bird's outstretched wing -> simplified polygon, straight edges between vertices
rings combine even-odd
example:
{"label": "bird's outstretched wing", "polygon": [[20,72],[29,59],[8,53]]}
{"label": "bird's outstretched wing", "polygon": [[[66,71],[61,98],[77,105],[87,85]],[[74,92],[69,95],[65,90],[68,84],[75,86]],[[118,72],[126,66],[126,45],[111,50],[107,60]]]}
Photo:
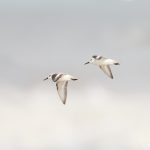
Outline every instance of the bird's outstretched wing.
{"label": "bird's outstretched wing", "polygon": [[109,65],[103,65],[105,66],[99,66],[101,70],[102,69],[104,73],[112,79],[113,79],[113,74],[112,73]]}
{"label": "bird's outstretched wing", "polygon": [[66,103],[67,95],[67,89],[68,81],[59,81],[61,82],[57,82],[56,85],[58,93],[58,94],[60,98],[64,105]]}

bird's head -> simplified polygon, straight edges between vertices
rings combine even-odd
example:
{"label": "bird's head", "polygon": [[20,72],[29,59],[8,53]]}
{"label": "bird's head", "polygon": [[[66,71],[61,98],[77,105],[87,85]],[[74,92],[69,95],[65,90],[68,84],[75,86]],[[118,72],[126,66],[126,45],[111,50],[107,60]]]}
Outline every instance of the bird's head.
{"label": "bird's head", "polygon": [[97,55],[93,55],[95,56],[92,56],[90,60],[83,65],[85,65],[91,63],[91,64],[94,63],[97,57]]}

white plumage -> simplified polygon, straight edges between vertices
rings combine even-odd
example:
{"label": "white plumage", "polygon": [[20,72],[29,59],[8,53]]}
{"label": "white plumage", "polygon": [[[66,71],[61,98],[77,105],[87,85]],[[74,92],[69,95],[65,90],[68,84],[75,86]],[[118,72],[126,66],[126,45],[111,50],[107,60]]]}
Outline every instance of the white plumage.
{"label": "white plumage", "polygon": [[84,64],[89,64],[89,63],[99,66],[100,69],[108,76],[112,79],[113,79],[113,75],[111,70],[110,65],[118,65],[120,64],[116,61],[112,59],[106,58],[102,56],[96,55],[95,55],[90,59],[91,60],[87,62]]}
{"label": "white plumage", "polygon": [[67,95],[67,89],[68,81],[73,80],[78,80],[78,79],[68,74],[59,73],[55,73],[55,74],[50,75],[46,78],[43,80],[52,79],[54,83],[55,82],[56,82],[56,86],[57,88],[58,94],[60,98],[64,105],[66,103]]}

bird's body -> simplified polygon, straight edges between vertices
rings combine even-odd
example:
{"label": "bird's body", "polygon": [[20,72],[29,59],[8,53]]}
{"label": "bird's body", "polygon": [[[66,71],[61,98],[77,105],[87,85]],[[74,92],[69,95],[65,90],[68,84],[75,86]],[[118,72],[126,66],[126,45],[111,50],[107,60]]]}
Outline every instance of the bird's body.
{"label": "bird's body", "polygon": [[116,61],[112,59],[106,58],[102,56],[97,55],[93,55],[95,56],[92,56],[91,60],[84,64],[87,64],[89,63],[99,66],[99,68],[103,70],[104,73],[108,76],[113,79],[113,77],[110,67],[110,65],[118,65],[120,64]]}
{"label": "bird's body", "polygon": [[52,81],[56,83],[56,87],[57,87],[58,94],[64,105],[66,103],[67,95],[67,89],[68,81],[73,80],[78,80],[78,79],[72,76],[72,75],[60,73],[55,73],[48,76],[48,77],[43,80],[52,79]]}

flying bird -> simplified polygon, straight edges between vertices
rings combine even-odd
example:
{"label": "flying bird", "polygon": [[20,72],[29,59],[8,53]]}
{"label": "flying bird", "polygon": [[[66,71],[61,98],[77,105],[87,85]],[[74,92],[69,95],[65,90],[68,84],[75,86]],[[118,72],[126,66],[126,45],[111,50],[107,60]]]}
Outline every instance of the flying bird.
{"label": "flying bird", "polygon": [[68,81],[73,80],[73,81],[78,80],[78,79],[72,76],[72,75],[60,73],[55,73],[53,74],[52,74],[45,78],[44,81],[50,79],[52,79],[53,82],[56,82],[56,86],[57,88],[58,94],[60,98],[64,105],[66,103],[67,95],[67,89]]}
{"label": "flying bird", "polygon": [[113,75],[111,70],[110,65],[120,65],[119,62],[116,61],[112,59],[106,58],[102,56],[96,55],[95,55],[89,60],[91,61],[86,62],[85,65],[90,63],[98,66],[106,75],[112,79],[113,79]]}

